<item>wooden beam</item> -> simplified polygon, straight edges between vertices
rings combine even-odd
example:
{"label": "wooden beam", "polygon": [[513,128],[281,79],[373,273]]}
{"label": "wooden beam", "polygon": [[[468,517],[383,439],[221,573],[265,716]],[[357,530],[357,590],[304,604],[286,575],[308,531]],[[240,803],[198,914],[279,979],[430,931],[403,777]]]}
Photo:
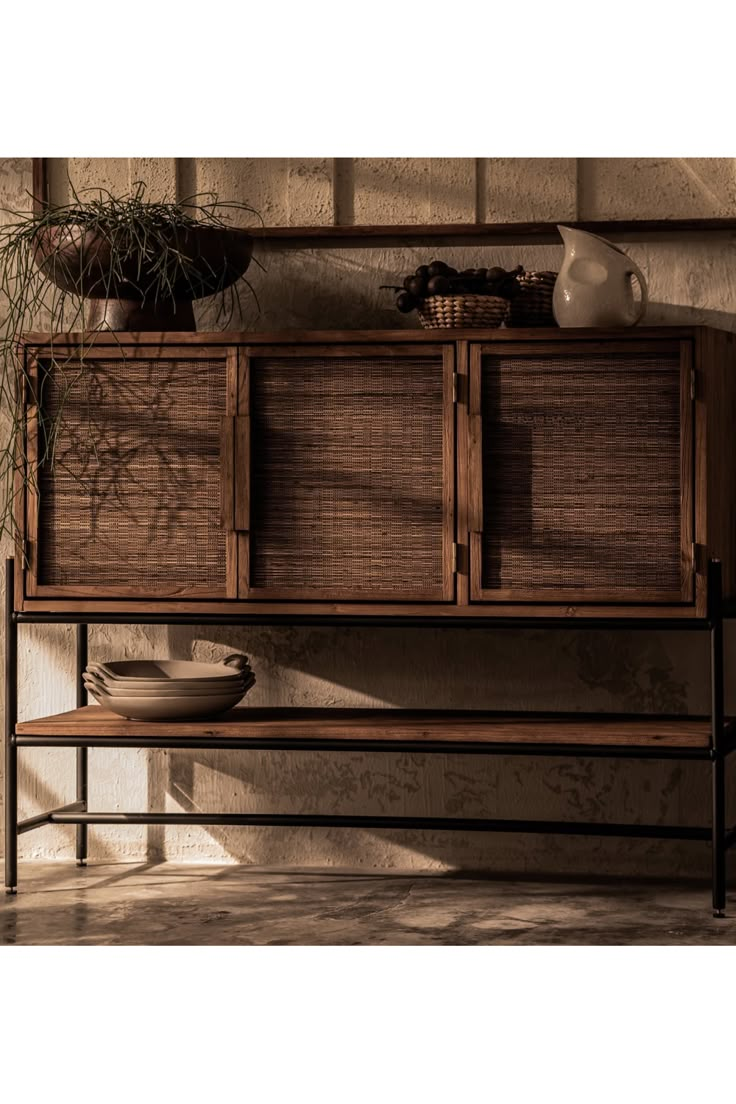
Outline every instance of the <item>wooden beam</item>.
{"label": "wooden beam", "polygon": [[36,214],[48,204],[48,167],[46,158],[34,158],[32,172],[33,209]]}

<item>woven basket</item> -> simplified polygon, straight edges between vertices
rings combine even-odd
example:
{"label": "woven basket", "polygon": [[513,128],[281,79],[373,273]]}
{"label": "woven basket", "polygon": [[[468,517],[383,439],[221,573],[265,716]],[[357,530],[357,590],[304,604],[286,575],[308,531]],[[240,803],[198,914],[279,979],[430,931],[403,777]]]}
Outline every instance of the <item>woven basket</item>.
{"label": "woven basket", "polygon": [[552,305],[553,291],[557,276],[557,272],[541,271],[539,272],[527,272],[517,278],[522,290],[511,302],[508,317],[506,321],[508,327],[556,326]]}
{"label": "woven basket", "polygon": [[426,298],[418,312],[423,327],[431,329],[436,328],[460,328],[473,327],[496,328],[500,326],[506,316],[509,304],[506,299],[494,296],[465,294],[466,295],[437,295]]}

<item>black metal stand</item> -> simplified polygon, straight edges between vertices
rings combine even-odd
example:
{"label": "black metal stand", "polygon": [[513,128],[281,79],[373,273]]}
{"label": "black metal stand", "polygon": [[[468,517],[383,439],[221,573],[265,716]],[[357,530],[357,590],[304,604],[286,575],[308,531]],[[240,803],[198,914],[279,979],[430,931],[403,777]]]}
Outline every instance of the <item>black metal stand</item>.
{"label": "black metal stand", "polygon": [[14,559],[6,559],[5,572],[5,779],[5,884],[8,893],[15,894],[17,885],[17,854],[18,820],[17,801],[18,793],[17,748],[15,740],[15,729],[17,721],[17,626],[14,616]]}
{"label": "black metal stand", "polygon": [[[77,632],[76,647],[76,703],[78,708],[87,705],[87,692],[82,678],[88,661],[88,628],[86,624],[79,624],[76,628]],[[88,791],[88,749],[78,747],[76,753],[76,797],[83,810],[87,811]],[[76,834],[76,857],[78,866],[86,866],[88,838],[88,829],[86,823],[78,823]]]}
{"label": "black metal stand", "polygon": [[726,903],[726,855],[727,847],[725,823],[725,760],[727,752],[724,745],[724,666],[722,592],[722,574],[720,561],[711,560],[708,566],[708,582],[710,639],[712,788],[712,877],[713,913],[715,917],[723,917]]}
{"label": "black metal stand", "polygon": [[[82,676],[87,663],[87,623],[148,624],[158,623],[207,624],[265,623],[247,615],[212,617],[146,615],[93,615],[17,613],[14,609],[14,560],[6,559],[5,656],[5,885],[8,893],[16,893],[18,835],[51,823],[77,825],[76,856],[78,865],[86,864],[89,824],[251,825],[437,829],[447,830],[548,833],[710,841],[712,848],[712,915],[723,918],[726,904],[726,854],[736,842],[736,826],[726,831],[725,800],[725,763],[736,742],[725,721],[722,577],[720,561],[711,560],[708,567],[709,610],[706,619],[588,619],[576,621],[575,628],[685,628],[710,632],[711,736],[710,747],[641,746],[484,744],[465,742],[402,740],[388,745],[356,739],[335,741],[320,737],[280,740],[255,736],[216,738],[137,736],[96,737],[88,734],[47,737],[17,734],[17,625],[24,623],[76,623],[76,698],[78,708],[87,702]],[[570,755],[615,758],[651,758],[710,761],[712,776],[712,806],[710,827],[433,817],[354,816],[306,814],[137,813],[88,811],[88,751],[89,747],[277,749],[354,751],[396,750],[472,754]],[[65,806],[18,822],[18,748],[35,746],[76,748],[76,800]],[[570,619],[521,619],[493,620],[494,627],[527,625],[570,628]]]}

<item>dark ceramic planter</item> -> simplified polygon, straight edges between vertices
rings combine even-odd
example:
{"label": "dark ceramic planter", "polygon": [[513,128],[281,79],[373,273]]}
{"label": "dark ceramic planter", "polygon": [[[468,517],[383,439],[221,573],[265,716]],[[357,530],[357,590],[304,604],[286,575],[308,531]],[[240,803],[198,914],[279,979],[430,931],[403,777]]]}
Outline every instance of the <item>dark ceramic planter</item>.
{"label": "dark ceramic planter", "polygon": [[245,230],[204,226],[171,235],[171,242],[185,258],[185,272],[172,284],[172,292],[154,303],[151,293],[146,294],[154,280],[155,260],[130,256],[113,277],[110,242],[100,232],[86,229],[82,223],[46,228],[38,233],[34,249],[34,259],[48,279],[62,290],[90,300],[90,306],[86,314],[86,326],[91,329],[103,326],[115,330],[192,331],[196,329],[192,304],[194,300],[214,294],[230,286],[246,272],[252,256],[253,237]]}

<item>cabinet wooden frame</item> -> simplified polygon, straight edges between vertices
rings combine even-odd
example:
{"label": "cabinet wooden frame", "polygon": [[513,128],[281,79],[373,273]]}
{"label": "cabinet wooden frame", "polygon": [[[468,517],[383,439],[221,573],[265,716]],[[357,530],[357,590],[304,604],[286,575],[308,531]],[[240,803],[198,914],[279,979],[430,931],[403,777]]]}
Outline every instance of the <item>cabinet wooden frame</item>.
{"label": "cabinet wooden frame", "polygon": [[[736,602],[736,500],[733,439],[736,422],[736,335],[700,325],[600,331],[584,330],[307,331],[268,333],[117,334],[107,333],[31,334],[24,338],[29,367],[35,356],[66,355],[83,350],[90,356],[193,357],[229,357],[228,404],[222,427],[222,470],[226,492],[222,523],[234,529],[228,537],[228,594],[211,595],[172,587],[160,592],[122,588],[117,594],[97,585],[37,589],[37,556],[38,504],[31,487],[16,484],[20,535],[17,547],[19,565],[30,540],[28,568],[16,572],[15,608],[32,613],[120,614],[130,611],[183,615],[190,613],[260,617],[413,618],[439,621],[556,618],[583,621],[589,618],[670,620],[706,617],[708,607],[706,564],[712,556],[722,560],[724,598]],[[638,590],[629,599],[592,596],[580,591],[542,595],[534,599],[501,599],[497,590],[484,597],[471,595],[470,558],[472,500],[470,470],[477,444],[471,439],[471,363],[480,348],[495,352],[511,347],[517,355],[525,346],[539,356],[586,346],[610,354],[617,348],[631,353],[654,342],[659,350],[675,343],[680,350],[683,446],[681,550],[684,586],[667,604]],[[268,356],[273,349],[293,348],[296,354],[344,355],[346,349],[357,356],[377,348],[402,353],[410,347],[425,354],[431,346],[444,347],[445,394],[454,391],[458,402],[445,410],[446,454],[456,481],[451,503],[456,525],[448,524],[444,555],[449,566],[456,552],[456,572],[442,600],[415,599],[406,592],[389,598],[321,597],[315,591],[269,598],[248,588],[248,540],[236,531],[248,520],[247,484],[235,487],[236,470],[248,448],[247,395],[241,391],[248,355]],[[29,402],[26,449],[33,455],[34,409]]]}
{"label": "cabinet wooden frame", "polygon": [[[476,603],[534,603],[557,602],[581,604],[610,603],[631,603],[653,605],[693,604],[695,562],[693,533],[694,427],[693,345],[689,340],[671,341],[666,336],[657,341],[635,339],[599,342],[589,340],[544,342],[474,343],[469,344],[468,371],[468,400],[465,409],[468,458],[466,487],[461,496],[467,504],[469,564],[469,601]],[[550,589],[484,587],[482,580],[482,546],[484,519],[483,471],[482,455],[484,427],[481,394],[482,356],[524,358],[578,356],[582,353],[614,357],[618,354],[648,354],[671,355],[679,359],[680,471],[680,586],[677,590],[648,592],[640,588],[609,590],[601,588]]]}
{"label": "cabinet wooden frame", "polygon": [[[452,344],[381,343],[380,334],[374,344],[356,346],[348,343],[306,345],[287,343],[264,346],[245,345],[239,349],[237,399],[237,412],[233,432],[236,459],[234,528],[238,531],[238,597],[245,600],[354,602],[417,603],[452,602],[455,597],[455,441],[454,386],[455,350]],[[251,418],[252,364],[259,358],[294,359],[295,369],[300,358],[319,357],[336,360],[361,356],[392,359],[436,357],[442,366],[442,466],[443,472],[441,552],[442,568],[442,584],[440,588],[402,589],[374,587],[370,591],[334,586],[321,588],[269,587],[254,585],[251,576]]]}
{"label": "cabinet wooden frame", "polygon": [[[20,519],[19,538],[26,555],[25,594],[30,599],[164,599],[220,600],[237,598],[237,541],[233,533],[225,529],[223,535],[226,583],[224,587],[175,584],[159,586],[143,583],[139,586],[92,583],[87,584],[49,585],[39,581],[39,541],[40,505],[38,438],[39,415],[40,361],[64,356],[66,363],[78,362],[80,371],[84,370],[85,363],[126,359],[147,361],[152,355],[148,349],[130,345],[124,341],[114,345],[98,344],[93,340],[86,346],[54,344],[26,348],[26,370],[28,386],[25,402],[26,461],[27,465],[25,509]],[[224,428],[235,409],[237,380],[237,347],[214,349],[206,346],[168,344],[156,352],[156,360],[223,360],[225,373],[225,407],[222,420]],[[227,434],[222,433],[219,462],[223,514],[227,513],[227,504],[234,501],[233,466],[227,455]]]}

